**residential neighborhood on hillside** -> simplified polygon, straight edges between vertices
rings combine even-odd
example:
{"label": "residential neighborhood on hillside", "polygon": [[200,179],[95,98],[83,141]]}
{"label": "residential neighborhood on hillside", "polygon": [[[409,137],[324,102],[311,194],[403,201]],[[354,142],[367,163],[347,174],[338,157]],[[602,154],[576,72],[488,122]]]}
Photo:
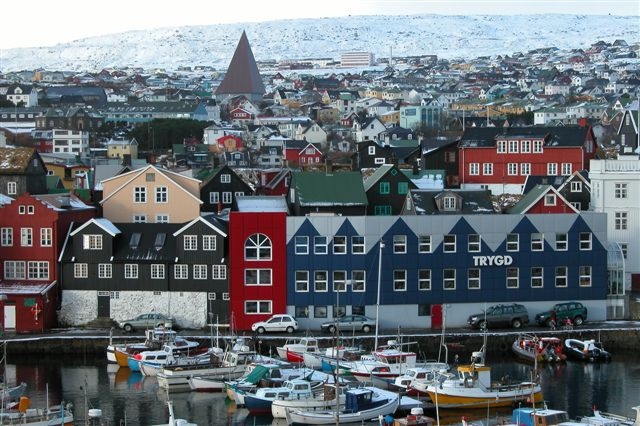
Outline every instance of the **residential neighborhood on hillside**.
{"label": "residential neighborhood on hillside", "polygon": [[82,326],[99,319],[117,321],[155,310],[174,317],[184,328],[203,328],[213,316],[237,330],[250,330],[252,324],[276,314],[293,314],[302,329],[319,329],[322,323],[343,314],[377,316],[381,327],[442,328],[445,315],[448,326],[463,326],[478,304],[522,303],[534,314],[559,302],[576,301],[587,306],[590,320],[629,319],[635,292],[640,292],[640,52],[638,41],[595,42],[588,48],[563,52],[553,48],[455,61],[435,58],[387,60],[385,69],[368,69],[375,59],[369,52],[351,52],[349,72],[328,68],[326,74],[309,73],[289,61],[279,70],[264,72],[254,58],[248,36],[242,32],[226,73],[188,66],[173,71],[113,67],[95,73],[45,69],[0,74],[0,303],[4,330],[20,333],[40,332],[59,326]]}

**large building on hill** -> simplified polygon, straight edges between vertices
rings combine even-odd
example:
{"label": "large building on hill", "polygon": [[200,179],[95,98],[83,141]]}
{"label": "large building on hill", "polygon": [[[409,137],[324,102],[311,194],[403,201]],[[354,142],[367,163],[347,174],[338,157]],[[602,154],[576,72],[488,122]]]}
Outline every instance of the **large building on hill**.
{"label": "large building on hill", "polygon": [[222,82],[216,90],[215,94],[217,98],[221,100],[228,97],[243,95],[253,102],[260,102],[265,92],[265,88],[245,32],[243,31],[229,66]]}

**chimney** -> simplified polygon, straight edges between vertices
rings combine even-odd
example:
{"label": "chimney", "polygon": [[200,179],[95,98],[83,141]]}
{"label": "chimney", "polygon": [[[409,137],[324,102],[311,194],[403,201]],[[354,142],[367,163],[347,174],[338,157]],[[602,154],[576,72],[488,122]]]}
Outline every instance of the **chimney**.
{"label": "chimney", "polygon": [[325,164],[326,169],[326,173],[327,175],[331,175],[333,171],[332,164],[332,160],[330,159],[326,159]]}
{"label": "chimney", "polygon": [[132,165],[131,154],[123,154],[122,161],[122,165],[125,166],[130,166]]}

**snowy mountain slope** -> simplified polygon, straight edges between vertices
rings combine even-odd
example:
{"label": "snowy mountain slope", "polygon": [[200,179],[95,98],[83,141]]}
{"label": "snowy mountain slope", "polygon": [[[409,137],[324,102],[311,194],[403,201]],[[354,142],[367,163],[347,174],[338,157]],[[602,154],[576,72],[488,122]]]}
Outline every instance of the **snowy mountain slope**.
{"label": "snowy mountain slope", "polygon": [[83,39],[47,47],[11,49],[0,51],[0,72],[40,68],[51,70],[99,70],[103,68],[127,66],[174,69],[180,66],[208,65],[220,69],[226,69],[243,29],[246,30],[256,60],[281,59],[328,58],[339,60],[340,53],[347,51],[369,51],[380,57],[388,57],[392,49],[393,56],[434,54],[444,58],[473,58],[479,56],[525,52],[532,49],[556,46],[561,49],[585,48],[600,40],[611,42],[622,38],[630,44],[639,41],[638,28],[640,18],[636,16],[547,15],[489,16],[406,15],[402,16],[354,16],[335,18],[284,20],[253,23],[161,28],[147,31],[133,31]]}

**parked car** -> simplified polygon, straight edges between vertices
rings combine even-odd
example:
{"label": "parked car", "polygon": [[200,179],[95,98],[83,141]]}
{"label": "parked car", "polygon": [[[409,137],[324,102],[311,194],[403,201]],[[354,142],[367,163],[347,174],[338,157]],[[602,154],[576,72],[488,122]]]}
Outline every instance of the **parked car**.
{"label": "parked car", "polygon": [[252,331],[262,334],[266,332],[283,332],[292,333],[298,329],[298,324],[295,318],[287,314],[276,314],[267,320],[254,323],[251,327]]}
{"label": "parked car", "polygon": [[551,310],[545,311],[537,314],[535,318],[536,322],[540,325],[551,326],[552,320],[553,318],[556,324],[561,324],[568,319],[571,320],[574,325],[579,326],[583,324],[587,319],[587,309],[581,302],[566,302],[562,303],[558,303],[553,306]]}
{"label": "parked car", "polygon": [[123,320],[119,322],[119,327],[125,331],[130,332],[139,329],[147,329],[157,327],[178,328],[175,319],[160,313],[144,313],[132,319]]}
{"label": "parked car", "polygon": [[[337,321],[338,329],[345,331],[355,330],[367,333],[374,329],[375,329],[375,320],[363,315],[345,315],[338,318]],[[334,333],[336,330],[336,321],[329,321],[321,324],[321,330],[324,332]]]}
{"label": "parked car", "polygon": [[504,305],[500,304],[489,307],[485,312],[471,315],[468,318],[468,323],[472,328],[481,329],[486,327],[490,328],[497,327],[512,327],[518,329],[529,323],[529,315],[526,307],[520,304],[512,304]]}

